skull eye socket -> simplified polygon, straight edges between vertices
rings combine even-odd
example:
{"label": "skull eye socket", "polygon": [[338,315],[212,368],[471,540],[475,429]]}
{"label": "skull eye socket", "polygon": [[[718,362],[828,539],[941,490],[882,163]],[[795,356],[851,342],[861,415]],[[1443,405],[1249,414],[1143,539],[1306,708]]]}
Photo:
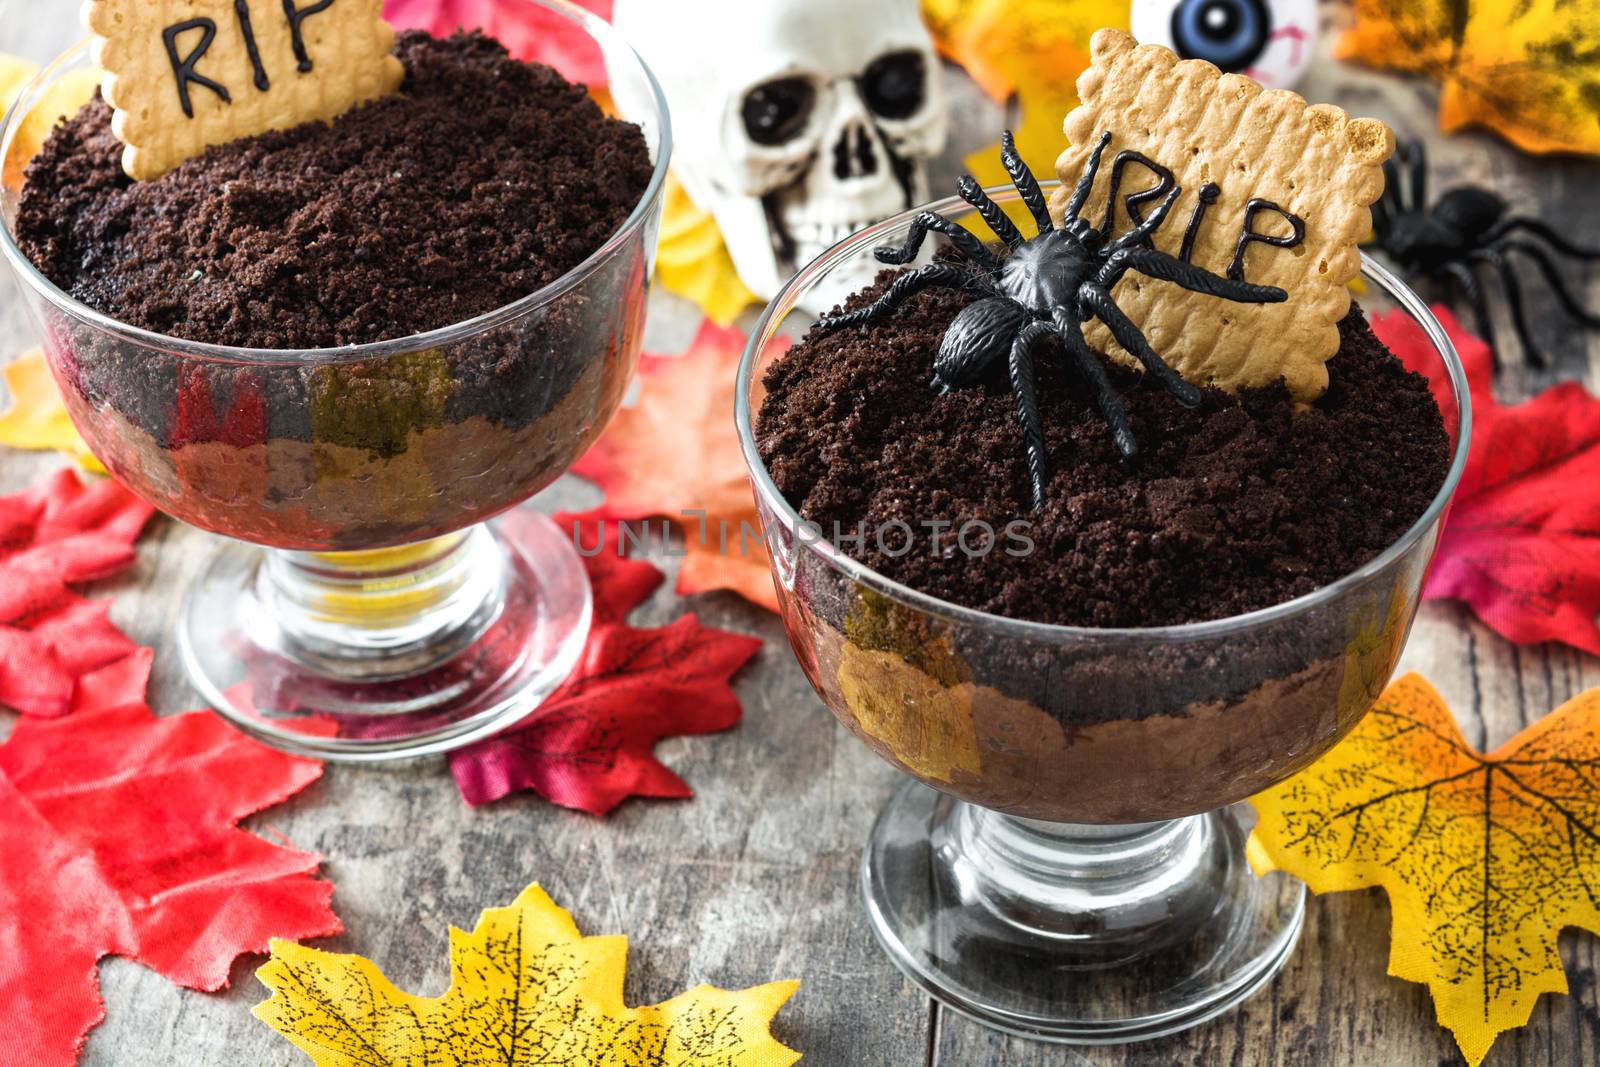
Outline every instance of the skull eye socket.
{"label": "skull eye socket", "polygon": [[923,55],[913,51],[891,53],[880,57],[868,66],[860,79],[862,95],[869,108],[880,117],[897,120],[910,118],[920,110],[925,100],[926,66]]}
{"label": "skull eye socket", "polygon": [[816,91],[810,81],[802,77],[785,77],[768,82],[754,88],[746,95],[742,107],[742,117],[747,134],[755,143],[767,146],[778,146],[795,139],[804,129],[815,105]]}

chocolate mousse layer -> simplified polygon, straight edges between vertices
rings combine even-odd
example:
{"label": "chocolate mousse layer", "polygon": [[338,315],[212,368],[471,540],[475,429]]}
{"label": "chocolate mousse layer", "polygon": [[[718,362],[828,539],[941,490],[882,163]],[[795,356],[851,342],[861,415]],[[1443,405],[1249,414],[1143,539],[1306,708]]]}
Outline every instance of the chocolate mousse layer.
{"label": "chocolate mousse layer", "polygon": [[395,46],[408,74],[400,92],[336,118],[211,148],[158,180],[135,183],[123,175],[109,107],[98,98],[56,129],[27,169],[15,231],[24,253],[67,294],[120,322],[186,340],[278,352],[233,360],[182,354],[180,346],[140,343],[66,312],[51,310],[48,348],[73,419],[111,470],[162,509],[198,526],[287,549],[369,549],[443,534],[512,506],[552,481],[591,443],[619,403],[639,351],[647,267],[642,240],[593,263],[558,297],[485,328],[379,355],[335,353],[307,361],[301,351],[390,340],[461,323],[505,307],[572,273],[619,231],[646,194],[654,167],[640,128],[606,116],[584,90],[545,66],[517,61],[497,42],[478,33],[442,39],[406,32]]}

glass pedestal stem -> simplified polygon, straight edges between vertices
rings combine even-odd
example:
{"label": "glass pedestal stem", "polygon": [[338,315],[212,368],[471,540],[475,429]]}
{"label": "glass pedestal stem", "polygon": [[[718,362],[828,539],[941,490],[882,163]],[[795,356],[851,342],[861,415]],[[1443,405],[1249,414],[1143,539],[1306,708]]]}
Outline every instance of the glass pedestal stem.
{"label": "glass pedestal stem", "polygon": [[1304,920],[1304,886],[1284,875],[1255,878],[1243,855],[1249,816],[1247,805],[1170,821],[1117,827],[1038,822],[976,807],[911,781],[898,792],[878,818],[864,858],[861,881],[871,927],[893,961],[913,981],[941,1003],[992,1027],[1038,1039],[1085,1044],[1111,1044],[1151,1039],[1195,1026],[1235,1006],[1270,980],[1288,958]]}
{"label": "glass pedestal stem", "polygon": [[278,649],[291,659],[338,679],[376,681],[414,676],[449,660],[479,638],[504,609],[507,567],[503,552],[484,525],[428,541],[380,550],[348,553],[268,552],[257,576],[255,604],[261,634],[276,632]]}
{"label": "glass pedestal stem", "polygon": [[1184,938],[1215,909],[1219,885],[1202,873],[1216,859],[1208,854],[1216,845],[1214,829],[1201,817],[1129,826],[1099,826],[1053,823],[1017,818],[963,803],[955,803],[933,839],[939,862],[948,866],[961,903],[982,909],[996,920],[1049,941],[1064,956],[1080,955],[1086,966],[1140,954]]}
{"label": "glass pedestal stem", "polygon": [[485,524],[417,544],[356,553],[287,552],[230,542],[194,577],[178,623],[179,646],[191,679],[209,704],[236,726],[278,748],[327,760],[383,761],[450,751],[506,728],[526,717],[566,679],[584,649],[593,613],[589,577],[568,530],[526,505]]}

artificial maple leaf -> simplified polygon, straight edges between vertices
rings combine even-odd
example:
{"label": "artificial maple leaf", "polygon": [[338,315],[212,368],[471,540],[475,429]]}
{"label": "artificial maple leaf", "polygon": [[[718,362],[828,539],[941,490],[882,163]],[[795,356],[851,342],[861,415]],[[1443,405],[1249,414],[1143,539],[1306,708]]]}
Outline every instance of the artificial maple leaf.
{"label": "artificial maple leaf", "polygon": [[1427,77],[1440,83],[1439,122],[1445,133],[1473,124],[1486,125],[1526,151],[1600,153],[1600,0],[1487,0],[1417,3],[1413,0],[1354,0],[1354,25],[1336,41],[1335,56]]}
{"label": "artificial maple leaf", "polygon": [[72,471],[64,468],[22,493],[0,497],[0,704],[30,715],[63,716],[73,707],[75,686],[81,676],[129,656],[137,648],[108,620],[105,602],[88,602],[70,590],[68,583],[92,581],[112,575],[134,562],[133,542],[154,510],[109,478],[85,486]]}
{"label": "artificial maple leaf", "polygon": [[713,216],[695,203],[679,181],[669,173],[665,192],[656,263],[657,275],[663,287],[695,303],[708,318],[719,327],[728,327],[745,308],[759,301],[740,280],[722,234]]}
{"label": "artificial maple leaf", "polygon": [[629,1009],[623,999],[627,944],[625,936],[582,936],[569,915],[535,884],[508,907],[485,910],[472,933],[450,929],[452,984],[440,998],[422,998],[397,990],[370,960],[274,941],[271,958],[256,974],[273,994],[253,1012],[309,1055],[318,1067],[425,1067],[436,1064],[477,1067],[788,1067],[801,1057],[771,1036],[771,1020],[798,987],[797,981],[776,982],[737,992],[701,985],[658,1005]]}
{"label": "artificial maple leaf", "polygon": [[[6,187],[15,190],[21,189],[25,168],[42,147],[50,132],[61,118],[74,114],[92,98],[100,82],[100,72],[93,68],[79,68],[65,72],[37,97],[31,109],[18,125],[0,176]],[[14,102],[16,96],[36,72],[28,61],[6,56],[0,64],[0,77],[5,83],[4,103],[8,106]]]}
{"label": "artificial maple leaf", "polygon": [[[1446,307],[1432,309],[1450,335],[1465,365],[1473,404],[1473,427],[1467,463],[1425,584],[1425,597],[1465,600],[1488,626],[1519,645],[1556,640],[1600,656],[1600,651],[1600,445],[1600,402],[1577,383],[1559,384],[1520,404],[1502,404],[1492,395],[1493,363],[1489,347],[1463,329]],[[1438,365],[1419,326],[1399,311],[1371,316],[1374,331],[1396,355],[1415,369]],[[1454,411],[1446,382],[1432,383],[1443,410]]]}
{"label": "artificial maple leaf", "polygon": [[[1036,176],[1053,177],[1057,158],[1067,146],[1062,127],[1066,114],[1078,105],[1075,80],[1090,65],[1089,38],[1102,27],[1128,28],[1129,4],[1097,0],[923,0],[922,11],[941,53],[960,65],[995,100],[1003,104],[1016,97],[1022,118],[1015,132],[1019,152]],[[985,187],[1010,184],[996,144],[971,155],[965,160],[974,177]]]}
{"label": "artificial maple leaf", "polygon": [[[270,843],[236,827],[240,819],[297,793],[321,775],[319,764],[266,749],[206,711],[156,718],[138,695],[132,703],[82,710],[58,721],[20,720],[0,754],[0,916],[0,1047],[2,1067],[64,1067],[73,1063],[87,1031],[105,1016],[97,988],[96,964],[106,954],[127,957],[190,989],[213,990],[225,987],[233,958],[265,949],[270,936],[301,938],[337,933],[342,926],[329,908],[332,884],[312,878],[320,857]],[[143,655],[94,679],[94,692],[106,700],[126,697],[133,679],[141,685],[149,663]]]}
{"label": "artificial maple leaf", "polygon": [[1467,745],[1442,697],[1418,674],[1395,681],[1353,733],[1309,769],[1251,800],[1259,817],[1248,847],[1256,871],[1287,870],[1319,893],[1383,886],[1393,912],[1389,974],[1430,986],[1438,1015],[1472,1065],[1481,1062],[1499,1032],[1525,1024],[1540,993],[1568,990],[1556,943],[1561,929],[1577,925],[1600,935],[1600,689],[1580,695],[1486,756]]}
{"label": "artificial maple leaf", "polygon": [[687,797],[692,792],[680,778],[654,758],[653,746],[664,737],[715,732],[734,726],[742,712],[728,680],[762,647],[759,640],[706,627],[689,615],[659,629],[635,629],[624,624],[625,615],[649,596],[663,576],[651,563],[621,558],[615,537],[602,523],[563,516],[557,522],[581,522],[576,541],[594,552],[584,558],[595,596],[595,621],[582,657],[565,683],[528,718],[510,730],[452,753],[449,763],[458,785],[470,805],[485,804],[517,790],[530,789],[558,804],[602,815],[630,796]]}
{"label": "artificial maple leaf", "polygon": [[571,470],[597,484],[608,494],[595,516],[624,521],[660,516],[674,523],[684,535],[686,555],[676,589],[684,594],[727,588],[772,611],[777,609],[766,548],[733,421],[735,375],[747,339],[740,331],[706,322],[684,356],[642,355],[640,366],[641,394],[636,404],[619,412],[601,439]]}
{"label": "artificial maple leaf", "polygon": [[87,672],[79,677],[74,690],[71,711],[76,712],[118,707],[141,702],[146,691],[153,662],[153,649],[145,647],[136,649],[130,654],[103,667]]}
{"label": "artificial maple leaf", "polygon": [[[556,69],[569,80],[594,88],[606,87],[608,79],[603,58],[593,39],[574,25],[525,0],[385,0],[383,18],[398,29],[422,29],[436,36],[447,36],[459,29],[480,30],[501,42],[515,59],[544,63]],[[603,20],[610,21],[613,0],[573,0],[577,5]]]}
{"label": "artificial maple leaf", "polygon": [[0,53],[0,102],[9,107],[25,87],[38,73],[38,66],[31,61],[11,54]]}
{"label": "artificial maple leaf", "polygon": [[36,347],[5,366],[2,374],[11,399],[11,406],[0,414],[0,445],[32,450],[57,451],[70,455],[86,468],[104,474],[104,468],[93,455],[72,422],[41,350]]}

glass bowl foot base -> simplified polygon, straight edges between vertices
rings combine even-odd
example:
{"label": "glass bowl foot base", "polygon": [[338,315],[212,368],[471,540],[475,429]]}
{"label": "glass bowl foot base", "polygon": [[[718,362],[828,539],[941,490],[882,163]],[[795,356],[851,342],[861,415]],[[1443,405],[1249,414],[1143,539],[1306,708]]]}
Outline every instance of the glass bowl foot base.
{"label": "glass bowl foot base", "polygon": [[569,536],[542,514],[526,506],[489,523],[420,544],[356,553],[291,553],[231,544],[198,576],[185,599],[178,627],[180,647],[191,679],[211,706],[240,729],[279,749],[332,761],[386,761],[446,752],[500,731],[532,712],[569,675],[587,640],[592,610],[588,576]]}
{"label": "glass bowl foot base", "polygon": [[911,980],[942,1004],[993,1028],[1035,1039],[1082,1044],[1116,1044],[1156,1038],[1195,1026],[1236,1006],[1267,983],[1288,959],[1304,921],[1304,887],[1284,874],[1256,879],[1245,859],[1245,805],[1184,819],[1136,826],[1079,826],[1013,818],[961,802],[912,781],[881,812],[863,860],[863,888],[870,922],[884,949]]}

